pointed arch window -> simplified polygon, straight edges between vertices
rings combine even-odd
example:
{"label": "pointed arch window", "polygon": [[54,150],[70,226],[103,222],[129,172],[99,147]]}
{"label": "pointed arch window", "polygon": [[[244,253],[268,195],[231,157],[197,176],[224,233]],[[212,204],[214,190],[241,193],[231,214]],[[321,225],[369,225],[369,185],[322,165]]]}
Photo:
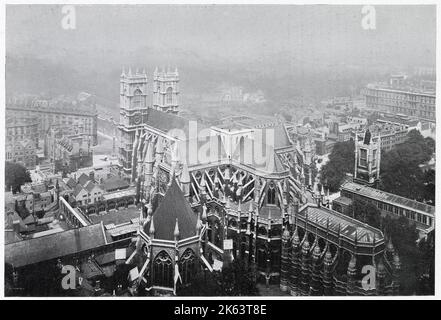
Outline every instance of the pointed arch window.
{"label": "pointed arch window", "polygon": [[134,93],[133,102],[133,107],[136,108],[140,108],[144,107],[144,97],[140,89],[136,89]]}
{"label": "pointed arch window", "polygon": [[276,195],[274,185],[272,182],[268,189],[267,194],[267,203],[270,204],[276,204]]}
{"label": "pointed arch window", "polygon": [[264,247],[259,247],[257,251],[257,260],[258,268],[261,270],[266,268],[267,262],[267,255],[266,248]]}
{"label": "pointed arch window", "polygon": [[195,262],[196,258],[194,251],[190,249],[186,249],[181,257],[179,261],[179,270],[182,280],[182,284],[185,285],[190,283],[194,276],[196,272],[196,266]]}
{"label": "pointed arch window", "polygon": [[172,87],[169,87],[166,92],[166,102],[168,105],[173,103],[173,91]]}
{"label": "pointed arch window", "polygon": [[169,287],[173,287],[173,265],[171,257],[164,251],[161,251],[156,257],[153,264],[154,274],[154,285],[156,286]]}

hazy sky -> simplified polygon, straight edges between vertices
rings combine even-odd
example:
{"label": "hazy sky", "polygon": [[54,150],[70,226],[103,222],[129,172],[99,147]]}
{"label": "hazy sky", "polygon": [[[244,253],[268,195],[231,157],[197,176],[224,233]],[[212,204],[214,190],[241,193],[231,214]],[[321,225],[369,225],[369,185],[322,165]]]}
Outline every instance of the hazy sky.
{"label": "hazy sky", "polygon": [[96,61],[114,55],[127,55],[140,49],[153,48],[166,56],[173,56],[174,51],[194,52],[203,59],[223,59],[240,61],[250,59],[272,60],[272,56],[284,52],[299,60],[328,60],[332,63],[343,63],[355,57],[362,60],[376,58],[411,62],[416,59],[433,62],[435,55],[436,6],[376,6],[376,30],[364,30],[361,26],[361,6],[223,6],[219,5],[203,6],[76,6],[76,30],[65,30],[61,28],[61,6],[43,5],[7,6],[6,37],[7,54],[24,54],[31,53],[36,56],[54,58],[82,54],[89,56]]}
{"label": "hazy sky", "polygon": [[376,30],[362,29],[362,6],[298,5],[246,6],[198,5],[131,5],[102,5],[76,6],[76,30],[62,29],[62,5],[8,5],[6,12],[6,89],[8,93],[38,92],[66,93],[84,90],[118,103],[118,81],[122,66],[146,67],[150,76],[156,66],[179,66],[182,91],[185,97],[215,91],[222,83],[245,86],[252,90],[263,89],[266,95],[277,99],[298,95],[319,98],[357,91],[368,82],[383,79],[388,73],[411,70],[417,67],[434,67],[436,44],[436,6],[376,6]]}

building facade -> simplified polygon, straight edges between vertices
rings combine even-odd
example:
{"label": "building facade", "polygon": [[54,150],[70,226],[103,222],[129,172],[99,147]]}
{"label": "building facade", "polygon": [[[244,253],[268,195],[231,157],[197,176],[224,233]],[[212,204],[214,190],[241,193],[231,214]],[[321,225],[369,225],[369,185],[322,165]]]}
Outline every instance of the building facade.
{"label": "building facade", "polygon": [[364,89],[364,93],[366,101],[366,107],[374,110],[391,113],[392,114],[402,114],[417,117],[428,121],[435,122],[435,100],[436,96],[435,93],[430,93],[414,91],[410,89],[389,88],[376,85],[370,85]]}
{"label": "building facade", "polygon": [[147,112],[147,76],[144,69],[141,74],[138,69],[134,74],[129,68],[127,75],[123,69],[120,80],[120,119],[118,128],[120,136],[119,155],[119,163],[124,173],[130,173],[132,166],[132,153],[133,145],[137,131],[141,129],[146,120]]}
{"label": "building facade", "polygon": [[177,68],[172,72],[169,67],[166,71],[164,68],[159,72],[157,67],[154,72],[153,81],[153,108],[165,112],[169,112],[174,114],[178,114],[179,100],[179,74]]}
{"label": "building facade", "polygon": [[72,127],[77,123],[81,123],[85,132],[91,139],[92,145],[97,145],[98,141],[97,130],[97,113],[94,106],[85,106],[78,102],[70,102],[54,100],[47,100],[35,99],[31,101],[23,100],[25,101],[9,101],[6,105],[6,114],[16,117],[37,117],[39,138],[43,139],[51,126],[56,125],[67,127]]}
{"label": "building facade", "polygon": [[355,154],[354,177],[354,181],[371,186],[376,185],[379,180],[380,168],[381,150],[380,137],[372,137],[370,131],[368,130],[364,133],[364,137],[360,137],[356,134],[355,143]]}
{"label": "building facade", "polygon": [[70,129],[67,133],[64,127],[56,126],[52,126],[47,133],[45,137],[45,154],[52,164],[54,173],[63,172],[67,173],[76,171],[78,169],[92,166],[93,162],[93,152],[91,146],[91,140],[90,135],[81,130],[74,133],[70,134]]}
{"label": "building facade", "polygon": [[20,163],[28,169],[34,169],[37,163],[37,149],[39,148],[38,133],[38,119],[34,117],[7,117],[6,120],[5,154],[5,160],[11,162]]}

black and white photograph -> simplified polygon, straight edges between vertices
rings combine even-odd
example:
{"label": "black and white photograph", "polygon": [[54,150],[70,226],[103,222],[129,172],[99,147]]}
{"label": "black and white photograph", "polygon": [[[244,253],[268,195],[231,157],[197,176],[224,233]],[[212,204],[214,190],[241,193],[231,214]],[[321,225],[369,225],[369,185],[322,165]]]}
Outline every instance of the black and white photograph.
{"label": "black and white photograph", "polygon": [[[266,314],[260,299],[342,298],[435,297],[435,228],[437,4],[316,4],[282,3],[116,4],[12,3],[3,4],[4,34],[3,140],[2,181],[4,185],[2,264],[3,297],[12,299],[55,298],[99,299],[242,298],[257,300],[256,306],[234,306],[233,314]],[[210,310],[189,309],[183,304],[174,315],[196,312],[203,318]]]}

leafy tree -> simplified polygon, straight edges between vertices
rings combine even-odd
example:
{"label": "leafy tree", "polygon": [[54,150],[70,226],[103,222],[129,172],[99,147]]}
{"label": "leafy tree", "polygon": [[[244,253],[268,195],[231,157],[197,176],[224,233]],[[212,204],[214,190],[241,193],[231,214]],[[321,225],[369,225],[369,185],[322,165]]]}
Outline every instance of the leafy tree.
{"label": "leafy tree", "polygon": [[435,152],[435,141],[434,139],[430,137],[425,137],[427,138],[424,138],[426,145],[431,149],[432,153]]}
{"label": "leafy tree", "polygon": [[419,165],[429,160],[432,155],[431,140],[424,139],[417,130],[413,130],[408,133],[408,137],[406,141],[398,145],[390,151],[386,153],[382,156],[381,167],[381,180],[379,188],[388,192],[420,201],[427,200],[434,201],[434,172],[426,174],[422,171]]}
{"label": "leafy tree", "polygon": [[5,165],[5,187],[8,192],[11,188],[14,193],[20,191],[20,188],[24,183],[32,181],[29,172],[25,167],[20,164],[16,163],[6,162]]}
{"label": "leafy tree", "polygon": [[333,150],[329,156],[329,161],[322,167],[321,174],[321,183],[329,187],[332,192],[337,192],[343,180],[347,173],[353,173],[354,169],[354,150],[355,146],[353,140],[342,142],[337,142],[334,146]]}
{"label": "leafy tree", "polygon": [[393,218],[389,217],[384,218],[382,222],[386,235],[390,236],[393,244],[399,255],[401,262],[400,285],[400,293],[404,295],[411,295],[415,294],[418,283],[419,274],[418,267],[421,257],[421,253],[418,247],[417,248],[418,233],[414,224],[409,224],[409,220],[403,216],[398,218]]}
{"label": "leafy tree", "polygon": [[381,213],[379,209],[371,203],[367,202],[363,202],[356,199],[351,206],[350,211],[355,219],[359,220],[372,226],[378,228],[381,226]]}

